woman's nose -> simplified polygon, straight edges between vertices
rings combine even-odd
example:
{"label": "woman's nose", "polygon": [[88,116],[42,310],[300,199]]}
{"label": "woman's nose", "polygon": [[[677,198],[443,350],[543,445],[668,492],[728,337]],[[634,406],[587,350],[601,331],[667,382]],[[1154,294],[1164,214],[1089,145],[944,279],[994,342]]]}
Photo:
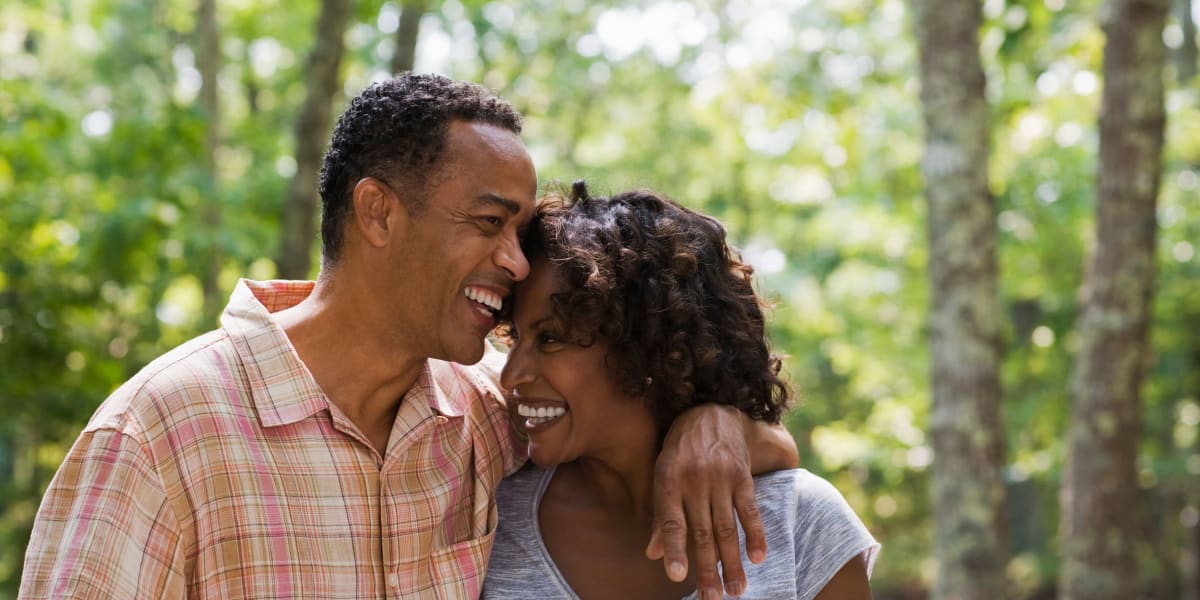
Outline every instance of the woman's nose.
{"label": "woman's nose", "polygon": [[508,355],[506,364],[501,373],[501,385],[505,388],[514,392],[518,386],[532,382],[535,378],[532,372],[528,367],[528,361],[524,351],[520,344],[515,344]]}

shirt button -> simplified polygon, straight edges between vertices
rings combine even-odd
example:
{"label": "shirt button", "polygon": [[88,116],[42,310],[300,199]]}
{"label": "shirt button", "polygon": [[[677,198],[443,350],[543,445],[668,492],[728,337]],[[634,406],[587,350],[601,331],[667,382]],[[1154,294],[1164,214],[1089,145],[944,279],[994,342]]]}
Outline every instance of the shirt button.
{"label": "shirt button", "polygon": [[389,586],[393,588],[399,588],[400,584],[400,580],[397,574],[393,573],[393,574],[388,575],[387,581]]}
{"label": "shirt button", "polygon": [[442,415],[437,415],[435,418],[435,422],[440,425],[443,424],[447,423],[449,420],[446,416]]}

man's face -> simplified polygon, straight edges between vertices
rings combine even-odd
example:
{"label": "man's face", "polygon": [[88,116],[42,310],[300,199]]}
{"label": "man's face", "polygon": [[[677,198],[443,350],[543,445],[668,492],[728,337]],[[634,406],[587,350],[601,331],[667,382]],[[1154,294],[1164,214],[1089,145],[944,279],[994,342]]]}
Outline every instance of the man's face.
{"label": "man's face", "polygon": [[528,276],[529,266],[520,246],[520,239],[534,212],[537,181],[531,159],[517,135],[500,127],[458,120],[450,125],[440,173],[426,185],[424,206],[408,219],[394,254],[387,296],[393,298],[401,317],[400,330],[396,332],[420,356],[471,364],[482,358],[484,338],[496,325],[495,313],[510,294],[514,283]]}

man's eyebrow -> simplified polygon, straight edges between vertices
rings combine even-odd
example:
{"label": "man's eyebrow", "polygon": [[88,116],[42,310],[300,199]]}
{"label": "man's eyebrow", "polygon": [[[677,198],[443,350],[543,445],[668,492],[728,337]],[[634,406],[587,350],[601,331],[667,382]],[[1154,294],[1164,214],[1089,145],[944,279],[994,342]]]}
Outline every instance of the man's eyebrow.
{"label": "man's eyebrow", "polygon": [[490,192],[485,192],[476,197],[475,202],[477,204],[482,203],[499,205],[509,213],[516,214],[521,211],[521,207],[519,203],[515,201]]}

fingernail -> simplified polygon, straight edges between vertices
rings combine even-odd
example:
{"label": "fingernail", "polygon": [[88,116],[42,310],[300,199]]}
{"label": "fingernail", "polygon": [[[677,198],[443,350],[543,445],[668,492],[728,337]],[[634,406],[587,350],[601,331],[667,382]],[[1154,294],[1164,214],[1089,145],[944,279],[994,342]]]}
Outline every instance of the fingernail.
{"label": "fingernail", "polygon": [[760,563],[765,560],[765,552],[757,549],[750,552],[749,555],[751,562],[756,563]]}
{"label": "fingernail", "polygon": [[745,592],[744,584],[740,582],[734,582],[728,585],[728,593],[733,596],[740,596]]}
{"label": "fingernail", "polygon": [[719,593],[712,590],[704,590],[702,593],[702,600],[720,600],[721,597]]}
{"label": "fingernail", "polygon": [[686,570],[684,566],[681,562],[671,562],[669,565],[669,575],[671,579],[679,581],[686,577]]}

